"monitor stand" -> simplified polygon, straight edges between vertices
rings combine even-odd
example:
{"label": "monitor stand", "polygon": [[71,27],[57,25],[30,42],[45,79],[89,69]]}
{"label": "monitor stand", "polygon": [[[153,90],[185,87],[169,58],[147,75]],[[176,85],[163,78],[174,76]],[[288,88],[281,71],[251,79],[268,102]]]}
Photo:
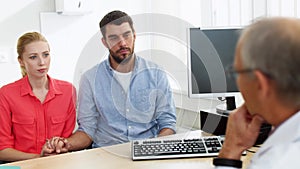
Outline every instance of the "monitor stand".
{"label": "monitor stand", "polygon": [[235,98],[235,96],[227,96],[229,97],[225,97],[226,103],[226,104],[217,105],[216,108],[217,113],[224,115],[229,115],[229,114],[232,110],[236,109]]}

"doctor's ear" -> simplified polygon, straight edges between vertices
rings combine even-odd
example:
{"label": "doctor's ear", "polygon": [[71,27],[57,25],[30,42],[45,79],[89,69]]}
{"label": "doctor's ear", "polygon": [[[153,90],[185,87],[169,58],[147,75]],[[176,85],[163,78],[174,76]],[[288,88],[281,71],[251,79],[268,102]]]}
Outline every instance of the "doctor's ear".
{"label": "doctor's ear", "polygon": [[271,81],[270,80],[265,74],[260,71],[255,71],[255,74],[258,81],[258,84],[261,95],[262,94],[266,97],[270,95],[271,92],[273,92],[272,89]]}

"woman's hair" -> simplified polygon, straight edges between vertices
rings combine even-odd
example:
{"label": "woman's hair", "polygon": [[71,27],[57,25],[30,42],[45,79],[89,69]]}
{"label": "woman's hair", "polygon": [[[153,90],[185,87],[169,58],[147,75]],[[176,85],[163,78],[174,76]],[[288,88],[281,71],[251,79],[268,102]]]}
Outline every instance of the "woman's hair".
{"label": "woman's hair", "polygon": [[[22,56],[23,52],[24,54],[25,46],[33,42],[38,41],[48,42],[45,37],[41,34],[37,32],[28,32],[19,37],[17,44],[17,47],[18,59],[23,59]],[[23,66],[19,66],[21,67],[21,73],[23,77],[27,75],[27,73],[24,67]]]}

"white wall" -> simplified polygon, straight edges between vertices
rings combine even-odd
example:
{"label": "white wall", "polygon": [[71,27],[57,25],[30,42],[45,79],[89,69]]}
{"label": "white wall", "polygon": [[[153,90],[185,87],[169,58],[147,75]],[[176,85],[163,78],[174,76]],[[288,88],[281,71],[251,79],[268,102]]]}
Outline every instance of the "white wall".
{"label": "white wall", "polygon": [[287,16],[300,17],[300,0],[150,0],[87,0],[87,2],[92,3],[92,13],[82,15],[68,16],[55,13],[55,0],[10,0],[0,7],[0,86],[16,80],[21,77],[17,60],[16,59],[16,41],[19,36],[27,31],[41,31],[50,42],[52,61],[50,71],[50,75],[56,78],[66,80],[72,82],[77,86],[80,75],[88,68],[105,58],[107,54],[101,43],[98,25],[101,18],[108,12],[117,9],[125,11],[133,17],[138,35],[136,43],[136,52],[156,62],[165,67],[168,72],[173,86],[176,90],[175,97],[176,103],[178,108],[193,111],[210,108],[212,104],[208,104],[209,100],[192,100],[187,98],[187,65],[186,28],[191,27],[217,27],[240,26],[242,27],[251,23],[253,19],[263,16]]}
{"label": "white wall", "polygon": [[39,12],[46,11],[54,11],[54,5],[53,0],[11,0],[5,2],[5,5],[1,5],[0,8],[0,57],[3,59],[0,59],[0,86],[5,84],[16,80],[21,77],[21,76],[17,61],[16,46],[16,41],[18,37],[22,34],[27,31],[40,31]]}
{"label": "white wall", "polygon": [[[93,4],[93,12],[85,15],[68,16],[55,14],[55,0],[11,0],[0,6],[0,87],[7,83],[12,82],[20,78],[21,76],[17,60],[16,47],[16,42],[19,36],[28,31],[41,31],[46,37],[50,44],[52,61],[49,74],[55,78],[62,79],[72,82],[74,81],[74,75],[77,63],[81,53],[87,42],[91,40],[99,30],[98,24],[101,18],[108,12],[116,9],[126,11],[129,15],[134,15],[147,12],[149,13],[151,7],[148,0],[116,0],[110,1],[88,0],[89,3]],[[87,61],[95,59],[99,56],[98,60],[100,61],[101,57],[96,52],[92,51],[91,54],[92,59],[86,58]],[[101,41],[99,38],[98,45],[101,46]],[[86,67],[90,66],[88,62]],[[143,43],[144,46],[148,43]],[[138,47],[143,45],[136,45]]]}

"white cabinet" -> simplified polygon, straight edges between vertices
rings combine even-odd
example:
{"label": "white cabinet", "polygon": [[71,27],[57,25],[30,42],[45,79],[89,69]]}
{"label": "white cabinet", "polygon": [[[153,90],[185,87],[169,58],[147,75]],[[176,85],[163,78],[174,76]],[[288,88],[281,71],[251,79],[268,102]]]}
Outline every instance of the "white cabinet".
{"label": "white cabinet", "polygon": [[94,1],[88,0],[55,0],[56,12],[60,14],[69,15],[81,15],[92,12],[93,2]]}

